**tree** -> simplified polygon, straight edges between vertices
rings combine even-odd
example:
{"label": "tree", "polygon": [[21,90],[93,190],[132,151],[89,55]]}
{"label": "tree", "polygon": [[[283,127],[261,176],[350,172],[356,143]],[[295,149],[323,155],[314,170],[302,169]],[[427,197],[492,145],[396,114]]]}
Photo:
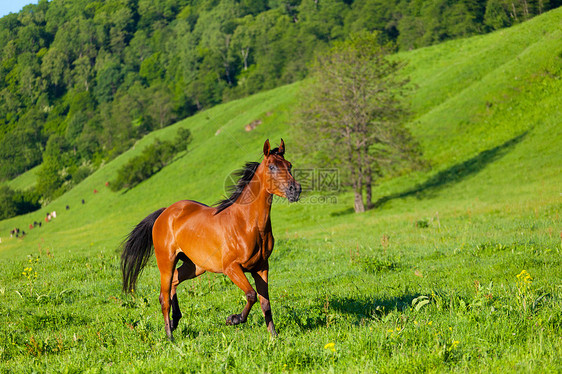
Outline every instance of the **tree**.
{"label": "tree", "polygon": [[96,61],[97,76],[96,74],[96,85],[94,89],[94,93],[99,102],[108,102],[112,101],[117,90],[123,79],[120,62],[109,54],[105,54],[105,58],[99,58]]}
{"label": "tree", "polygon": [[402,121],[407,113],[401,100],[406,90],[407,79],[401,78],[398,73],[404,64],[396,59],[388,58],[386,49],[377,43],[378,34],[361,33],[352,35],[348,41],[335,43],[329,51],[317,57],[313,73],[313,82],[305,89],[301,111],[301,129],[309,135],[298,137],[306,142],[305,146],[328,155],[327,159],[337,159],[347,176],[355,194],[354,208],[356,212],[362,212],[371,207],[371,191],[375,178],[389,165],[399,160],[414,158],[416,148],[415,143],[404,126]]}
{"label": "tree", "polygon": [[57,135],[53,135],[48,140],[45,151],[43,154],[43,162],[40,168],[37,172],[37,191],[42,197],[44,202],[50,201],[65,192],[62,188],[67,176],[64,175],[65,170],[71,163],[68,153],[68,148],[65,139],[61,136]]}
{"label": "tree", "polygon": [[48,51],[43,58],[43,62],[41,67],[41,71],[45,79],[55,86],[63,85],[65,73],[68,69],[68,63],[65,54],[61,51],[54,47],[51,47]]}
{"label": "tree", "polygon": [[506,2],[502,0],[488,0],[486,5],[486,9],[483,23],[492,30],[494,30],[506,27],[510,25],[511,21],[508,14],[508,7]]}
{"label": "tree", "polygon": [[33,167],[41,162],[41,146],[42,140],[40,122],[44,120],[40,112],[32,110],[21,117],[20,121],[24,126],[19,127],[5,135],[0,141],[0,180],[9,179]]}
{"label": "tree", "polygon": [[147,114],[157,126],[158,128],[162,128],[170,124],[175,120],[175,116],[173,112],[173,106],[171,94],[166,86],[162,85],[155,85],[147,90],[151,99],[150,103],[148,105],[148,109]]}

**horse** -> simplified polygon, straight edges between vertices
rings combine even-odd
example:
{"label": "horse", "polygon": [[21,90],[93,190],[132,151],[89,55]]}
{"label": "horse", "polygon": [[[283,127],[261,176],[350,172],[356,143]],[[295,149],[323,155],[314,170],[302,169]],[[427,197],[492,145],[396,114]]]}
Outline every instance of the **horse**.
{"label": "horse", "polygon": [[[270,216],[273,194],[286,199],[290,202],[298,201],[302,188],[291,173],[292,164],[284,158],[285,145],[282,138],[280,146],[272,149],[268,140],[264,142],[262,162],[248,162],[238,174],[240,178],[231,191],[230,196],[210,206],[191,200],[182,200],[152,213],[142,220],[130,233],[125,240],[121,257],[121,268],[124,292],[133,293],[139,275],[154,252],[159,271],[161,287],[159,297],[167,338],[173,340],[173,333],[182,317],[177,296],[177,287],[183,281],[197,277],[206,272],[223,273],[245,293],[246,304],[240,314],[232,314],[226,318],[226,325],[237,325],[246,322],[248,315],[258,296],[267,328],[272,337],[278,336],[273,321],[268,290],[269,258],[275,245]],[[251,285],[246,276],[248,272],[253,276],[256,290]],[[179,259],[183,263],[176,269]],[[173,313],[170,322],[170,305]]]}

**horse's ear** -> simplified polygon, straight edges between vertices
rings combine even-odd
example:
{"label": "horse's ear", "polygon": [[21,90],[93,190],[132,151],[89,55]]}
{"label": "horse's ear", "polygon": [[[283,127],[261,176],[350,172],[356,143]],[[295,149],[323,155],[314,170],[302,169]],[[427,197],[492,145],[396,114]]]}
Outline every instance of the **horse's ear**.
{"label": "horse's ear", "polygon": [[281,137],[281,141],[278,151],[281,156],[284,156],[285,150],[285,145],[283,140]]}
{"label": "horse's ear", "polygon": [[269,156],[270,150],[270,144],[268,139],[267,139],[264,144],[263,151],[265,157]]}

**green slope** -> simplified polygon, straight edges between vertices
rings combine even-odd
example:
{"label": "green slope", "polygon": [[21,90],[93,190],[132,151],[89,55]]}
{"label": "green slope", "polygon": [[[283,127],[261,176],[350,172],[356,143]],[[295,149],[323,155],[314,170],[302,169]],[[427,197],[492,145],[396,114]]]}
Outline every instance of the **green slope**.
{"label": "green slope", "polygon": [[[0,310],[19,330],[6,333],[14,344],[0,352],[8,368],[43,370],[54,364],[77,370],[92,368],[119,372],[132,370],[237,371],[326,371],[330,366],[339,371],[373,372],[416,371],[557,371],[561,367],[562,275],[560,231],[562,227],[562,105],[562,36],[562,8],[510,29],[400,54],[409,64],[406,72],[417,88],[411,99],[415,115],[409,126],[418,138],[433,169],[382,181],[375,191],[378,208],[361,215],[351,214],[352,197],[345,192],[320,200],[313,191],[303,196],[303,202],[291,205],[276,199],[272,217],[277,243],[272,259],[272,297],[281,340],[268,342],[259,312],[254,310],[247,325],[236,329],[223,327],[223,319],[240,300],[240,292],[221,278],[208,275],[181,288],[180,299],[186,315],[175,346],[164,343],[157,294],[157,270],[152,260],[139,282],[138,299],[121,299],[116,248],[129,229],[152,211],[186,197],[211,204],[222,196],[225,178],[246,161],[260,160],[263,141],[285,139],[288,159],[297,167],[303,161],[293,156],[290,125],[300,83],[215,107],[148,136],[40,212],[0,222],[0,263],[5,270],[0,279]],[[114,178],[119,167],[157,137],[170,140],[181,125],[193,131],[192,149],[144,183],[125,193],[113,193],[103,184]],[[58,219],[30,232],[23,240],[5,238],[11,227],[24,227],[55,209]],[[21,274],[29,256],[40,253],[39,276],[35,284]],[[35,328],[32,322],[46,320],[41,308],[68,316],[70,322],[55,320],[46,328]],[[48,350],[57,335],[80,360],[69,365],[68,354]],[[28,330],[48,343],[34,356]],[[419,309],[409,307],[419,295],[428,295],[431,304]],[[524,269],[533,276],[532,286],[526,287],[515,278]],[[243,126],[259,118],[264,123],[247,133]],[[97,353],[98,337],[114,342]],[[336,342],[336,352],[323,348],[328,342]]]}

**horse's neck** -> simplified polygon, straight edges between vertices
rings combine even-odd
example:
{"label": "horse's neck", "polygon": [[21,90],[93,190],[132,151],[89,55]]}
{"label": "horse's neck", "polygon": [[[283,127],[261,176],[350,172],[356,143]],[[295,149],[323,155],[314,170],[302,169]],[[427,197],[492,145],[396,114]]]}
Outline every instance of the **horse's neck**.
{"label": "horse's neck", "polygon": [[236,202],[238,206],[245,214],[248,219],[248,223],[251,225],[256,225],[262,233],[264,231],[267,225],[270,215],[272,200],[272,196],[265,190],[264,185],[261,181],[260,177],[257,172],[253,177],[252,181],[246,186]]}

